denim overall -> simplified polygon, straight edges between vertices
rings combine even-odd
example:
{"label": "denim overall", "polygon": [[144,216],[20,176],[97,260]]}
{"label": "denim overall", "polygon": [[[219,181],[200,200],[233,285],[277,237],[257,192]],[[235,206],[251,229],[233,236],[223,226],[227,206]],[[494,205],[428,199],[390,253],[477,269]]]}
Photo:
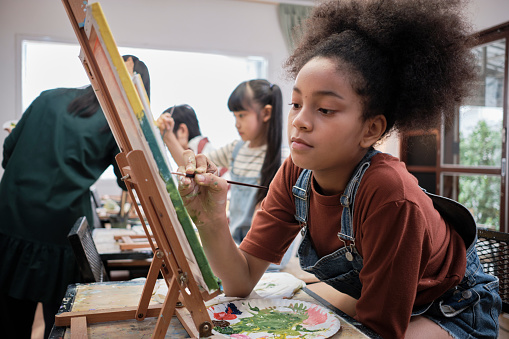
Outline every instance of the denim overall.
{"label": "denim overall", "polygon": [[[498,278],[484,273],[476,251],[477,231],[475,222],[469,211],[456,201],[429,193],[423,190],[432,200],[435,207],[446,221],[451,224],[464,240],[467,248],[467,265],[465,275],[460,283],[429,304],[413,308],[412,316],[422,315],[435,322],[455,338],[496,338],[498,334],[498,317],[501,310],[501,299],[498,294]],[[322,281],[356,299],[360,299],[362,286],[358,275],[363,266],[363,259],[356,250],[352,223],[354,212],[354,205],[356,193],[363,175],[370,166],[371,158],[380,151],[370,149],[356,168],[340,199],[343,209],[341,220],[341,229],[337,236],[346,246],[320,259],[312,246],[307,227],[307,216],[309,207],[308,194],[310,190],[311,170],[303,170],[293,189],[296,207],[295,217],[300,224],[303,237],[298,252],[302,269],[313,274]]]}
{"label": "denim overall", "polygon": [[[235,242],[239,244],[246,235],[250,228],[256,203],[256,197],[258,189],[239,185],[232,185],[230,188],[230,200],[229,207],[230,231]],[[235,174],[233,164],[239,151],[244,144],[244,141],[239,141],[235,146],[232,155],[232,160],[230,166],[230,175],[232,180],[249,184],[259,184],[260,174],[259,172],[256,177],[248,177]]]}

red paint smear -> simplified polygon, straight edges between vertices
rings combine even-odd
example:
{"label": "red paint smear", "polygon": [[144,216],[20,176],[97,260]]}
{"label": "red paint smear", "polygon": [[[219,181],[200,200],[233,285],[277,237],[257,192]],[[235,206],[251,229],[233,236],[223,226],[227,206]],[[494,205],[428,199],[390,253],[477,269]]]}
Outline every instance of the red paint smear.
{"label": "red paint smear", "polygon": [[320,324],[325,323],[327,319],[327,315],[326,313],[322,313],[318,307],[316,306],[315,306],[309,309],[308,310],[308,318],[303,321],[303,324],[311,326],[314,326]]}
{"label": "red paint smear", "polygon": [[214,313],[214,318],[218,320],[233,320],[237,318],[238,317],[234,314],[231,314],[232,311],[230,307],[228,307],[228,311],[226,312],[222,312]]}

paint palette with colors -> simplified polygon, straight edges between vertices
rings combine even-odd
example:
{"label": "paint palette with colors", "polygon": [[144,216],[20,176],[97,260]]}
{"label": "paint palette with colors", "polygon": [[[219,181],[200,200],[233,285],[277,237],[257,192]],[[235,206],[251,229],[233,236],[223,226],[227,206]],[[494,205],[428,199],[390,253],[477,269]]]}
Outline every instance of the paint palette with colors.
{"label": "paint palette with colors", "polygon": [[340,322],[334,312],[323,307],[309,302],[289,299],[243,299],[208,307],[208,311],[214,326],[213,333],[217,335],[222,335],[226,337],[239,339],[258,338],[328,338],[335,334],[340,328]]}

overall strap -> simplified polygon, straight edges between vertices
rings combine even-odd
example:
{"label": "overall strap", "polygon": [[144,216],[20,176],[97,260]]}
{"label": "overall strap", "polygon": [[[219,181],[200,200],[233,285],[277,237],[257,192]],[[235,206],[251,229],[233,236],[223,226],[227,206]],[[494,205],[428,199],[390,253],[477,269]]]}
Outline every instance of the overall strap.
{"label": "overall strap", "polygon": [[307,220],[309,205],[308,194],[310,186],[310,181],[312,170],[304,169],[301,173],[296,183],[293,187],[292,192],[295,198],[296,212],[295,217],[300,224],[302,233],[304,233],[305,229],[307,225]]}
{"label": "overall strap", "polygon": [[234,147],[234,149],[232,153],[232,160],[235,159],[242,146],[244,145],[244,141],[240,140],[239,140]]}
{"label": "overall strap", "polygon": [[233,171],[233,164],[235,160],[235,159],[243,145],[244,145],[244,141],[240,140],[235,144],[233,151],[232,152],[232,157],[230,165],[230,170]]}
{"label": "overall strap", "polygon": [[[344,229],[343,225],[347,224],[350,225],[353,218],[353,206],[356,194],[361,178],[369,166],[372,157],[376,154],[380,152],[372,148],[370,148],[354,171],[354,175],[350,180],[346,187],[344,192],[340,199],[341,204],[344,208],[341,221],[342,230]],[[299,176],[296,183],[292,188],[292,192],[295,198],[296,211],[295,216],[296,220],[300,223],[302,232],[303,234],[307,226],[307,221],[309,206],[309,198],[310,182],[312,171],[307,169],[304,169]],[[354,241],[353,233],[350,228],[344,233],[338,232],[338,237],[343,238],[347,240]],[[347,219],[351,222],[346,223]]]}
{"label": "overall strap", "polygon": [[374,155],[381,152],[372,148],[371,147],[353,172],[354,174],[346,186],[343,194],[340,198],[340,202],[343,207],[343,210],[341,218],[341,231],[337,233],[341,241],[348,240],[354,243],[355,239],[353,232],[353,225],[354,205],[356,194],[362,178],[364,174],[370,165],[371,159]]}

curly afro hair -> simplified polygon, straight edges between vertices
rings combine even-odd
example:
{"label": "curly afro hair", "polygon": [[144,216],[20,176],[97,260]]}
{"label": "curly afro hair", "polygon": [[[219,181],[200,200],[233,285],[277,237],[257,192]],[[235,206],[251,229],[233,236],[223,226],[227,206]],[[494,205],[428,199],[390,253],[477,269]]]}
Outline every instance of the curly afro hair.
{"label": "curly afro hair", "polygon": [[339,71],[344,72],[351,78],[351,86],[362,99],[364,119],[383,113],[388,124],[385,134],[392,130],[430,129],[439,127],[442,117],[447,124],[451,121],[457,105],[470,94],[476,75],[476,60],[471,50],[475,42],[470,26],[461,14],[465,0],[333,0],[316,6],[304,25],[304,33],[296,49],[286,62],[284,67],[293,79],[307,62],[316,57],[332,58],[337,62]]}

